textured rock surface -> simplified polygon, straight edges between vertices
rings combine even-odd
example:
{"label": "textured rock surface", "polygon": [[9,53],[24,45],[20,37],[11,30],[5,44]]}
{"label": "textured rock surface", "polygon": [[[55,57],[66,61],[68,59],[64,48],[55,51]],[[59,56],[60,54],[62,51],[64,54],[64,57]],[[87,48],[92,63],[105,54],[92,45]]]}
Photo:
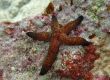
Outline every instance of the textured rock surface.
{"label": "textured rock surface", "polygon": [[33,17],[44,12],[44,10],[48,4],[49,4],[50,0],[45,0],[47,1],[41,0],[0,0],[0,22],[5,21],[15,22],[20,21],[25,18],[29,17],[29,16]]}
{"label": "textured rock surface", "polygon": [[[69,69],[66,66],[61,63],[61,61],[70,59],[75,58],[72,55],[77,52],[82,53],[80,54],[84,55],[85,50],[83,47],[79,46],[68,46],[62,45],[60,48],[58,57],[55,63],[52,68],[47,75],[41,76],[39,76],[40,69],[43,62],[48,51],[49,43],[34,41],[27,36],[26,32],[30,31],[39,32],[45,31],[46,32],[51,32],[50,26],[51,18],[51,13],[50,16],[44,16],[40,15],[34,16],[33,13],[37,13],[37,11],[33,12],[31,15],[35,17],[28,17],[25,19],[23,19],[24,17],[21,13],[21,15],[18,16],[19,15],[15,13],[19,10],[15,7],[11,7],[12,11],[8,6],[12,6],[11,0],[0,0],[1,2],[0,9],[0,15],[2,20],[1,21],[7,20],[11,21],[18,20],[15,18],[17,18],[22,21],[18,22],[14,23],[15,24],[8,22],[1,22],[0,25],[0,72],[1,70],[0,76],[4,78],[4,80],[14,80],[12,79],[19,80],[47,80],[67,80],[67,79],[56,74],[55,71],[61,69],[59,70]],[[53,3],[55,6],[54,14],[57,16],[59,22],[62,26],[61,27],[72,20],[75,20],[79,15],[83,15],[84,19],[82,23],[75,32],[73,30],[69,36],[74,36],[72,37],[78,36],[82,37],[89,41],[93,43],[93,44],[96,48],[96,54],[100,55],[99,59],[95,61],[94,66],[94,67],[91,71],[91,72],[94,76],[94,80],[109,80],[108,78],[110,75],[110,24],[110,11],[109,4],[110,4],[109,0],[94,0],[96,1],[88,0],[74,0],[74,2],[72,6],[70,5],[70,1],[68,0],[54,0]],[[27,10],[26,6],[33,0],[25,0],[22,2],[23,0],[19,3],[14,3],[12,4],[16,4],[17,7],[21,7],[20,9],[24,7],[25,7],[26,12]],[[68,52],[69,50],[70,55],[66,56],[64,52]],[[13,13],[12,15],[7,12],[4,11],[10,10],[11,13]],[[17,15],[18,17],[14,17],[13,15]],[[22,14],[26,14],[26,16],[28,12]],[[22,15],[23,17],[22,20],[21,19]],[[6,4],[1,4],[1,3],[5,3]],[[68,66],[69,68],[72,66]],[[26,4],[23,6],[21,5]],[[59,8],[60,5],[60,10]]]}

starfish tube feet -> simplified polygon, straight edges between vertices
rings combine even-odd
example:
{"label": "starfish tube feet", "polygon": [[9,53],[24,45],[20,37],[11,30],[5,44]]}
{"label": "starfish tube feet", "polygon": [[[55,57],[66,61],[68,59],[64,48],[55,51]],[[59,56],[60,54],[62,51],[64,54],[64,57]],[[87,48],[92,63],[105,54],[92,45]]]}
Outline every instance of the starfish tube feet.
{"label": "starfish tube feet", "polygon": [[42,64],[42,68],[40,74],[40,75],[44,75],[45,74],[49,71],[52,65],[56,59],[59,49],[60,44],[58,40],[54,38],[53,40],[52,38],[52,41],[50,45],[48,54],[45,60],[44,61],[43,66]]}
{"label": "starfish tube feet", "polygon": [[30,32],[25,33],[30,37],[34,39],[34,40],[45,41],[49,41],[51,38],[51,34],[48,32],[40,32],[38,33]]}

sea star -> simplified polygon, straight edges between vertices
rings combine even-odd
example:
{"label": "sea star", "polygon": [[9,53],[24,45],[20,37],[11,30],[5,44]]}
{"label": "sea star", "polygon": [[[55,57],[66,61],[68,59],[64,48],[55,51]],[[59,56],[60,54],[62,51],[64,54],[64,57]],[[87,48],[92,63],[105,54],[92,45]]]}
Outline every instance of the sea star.
{"label": "sea star", "polygon": [[76,27],[80,24],[83,19],[83,16],[79,16],[75,21],[72,21],[65,25],[65,27],[61,27],[61,29],[57,20],[56,16],[53,15],[52,18],[51,26],[52,30],[51,34],[50,32],[38,32],[40,33],[28,32],[26,33],[27,35],[35,40],[44,41],[50,41],[50,44],[47,57],[46,58],[44,61],[43,66],[42,64],[42,68],[40,74],[41,75],[43,75],[47,73],[56,59],[59,49],[59,48],[61,44],[72,45],[80,45],[87,46],[91,43],[87,41],[83,38],[79,37],[70,37],[66,36],[74,29],[76,29]]}

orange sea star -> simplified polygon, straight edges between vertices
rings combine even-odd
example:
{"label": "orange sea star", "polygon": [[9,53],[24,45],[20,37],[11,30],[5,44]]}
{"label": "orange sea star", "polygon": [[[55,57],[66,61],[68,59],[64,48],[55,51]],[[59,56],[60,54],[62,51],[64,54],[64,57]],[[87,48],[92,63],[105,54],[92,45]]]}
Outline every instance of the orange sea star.
{"label": "orange sea star", "polygon": [[42,66],[42,68],[40,74],[41,75],[42,75],[46,74],[51,67],[54,62],[56,59],[59,49],[59,48],[61,44],[72,45],[80,45],[87,46],[91,43],[89,42],[84,39],[80,37],[70,37],[66,36],[74,29],[76,29],[76,27],[80,24],[83,19],[83,16],[79,16],[75,21],[72,21],[65,25],[65,27],[62,27],[60,28],[59,24],[56,17],[53,15],[52,18],[51,26],[52,30],[52,32],[41,32],[37,33],[31,32],[27,32],[27,35],[35,40],[44,41],[50,41],[50,45],[49,47],[48,54]]}

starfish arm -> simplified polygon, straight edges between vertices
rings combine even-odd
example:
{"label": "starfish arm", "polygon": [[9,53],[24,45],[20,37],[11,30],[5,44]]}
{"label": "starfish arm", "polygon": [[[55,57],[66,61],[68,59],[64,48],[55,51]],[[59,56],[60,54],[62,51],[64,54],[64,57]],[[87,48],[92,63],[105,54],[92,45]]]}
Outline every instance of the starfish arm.
{"label": "starfish arm", "polygon": [[60,40],[62,44],[71,45],[80,45],[87,46],[91,43],[87,41],[83,38],[79,37],[69,37],[65,35],[62,35],[60,38]]}
{"label": "starfish arm", "polygon": [[25,33],[30,37],[34,39],[34,40],[45,41],[50,41],[51,37],[51,33],[47,32],[40,32],[38,33],[30,32]]}
{"label": "starfish arm", "polygon": [[75,30],[77,26],[82,22],[83,18],[83,16],[79,16],[75,21],[72,21],[65,25],[66,26],[61,28],[61,32],[66,33],[64,34],[69,34],[74,28]]}
{"label": "starfish arm", "polygon": [[59,30],[59,24],[57,19],[53,14],[52,16],[52,20],[51,24],[52,32],[55,32]]}
{"label": "starfish arm", "polygon": [[50,45],[48,54],[42,66],[41,70],[40,75],[43,75],[47,73],[56,59],[59,49],[60,44],[58,40],[56,39],[52,39],[52,41]]}

